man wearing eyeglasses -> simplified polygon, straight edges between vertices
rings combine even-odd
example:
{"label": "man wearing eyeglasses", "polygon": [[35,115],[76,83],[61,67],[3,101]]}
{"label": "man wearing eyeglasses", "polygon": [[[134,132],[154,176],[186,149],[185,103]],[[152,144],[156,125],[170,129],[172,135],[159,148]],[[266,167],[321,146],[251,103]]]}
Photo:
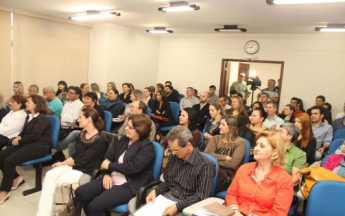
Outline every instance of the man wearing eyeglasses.
{"label": "man wearing eyeglasses", "polygon": [[161,194],[165,197],[176,202],[175,204],[169,206],[163,211],[162,215],[166,216],[175,215],[182,215],[183,209],[208,197],[209,197],[211,190],[213,177],[215,174],[215,165],[208,159],[194,148],[191,143],[192,135],[188,128],[181,126],[175,126],[168,134],[166,138],[168,141],[168,150],[170,153],[166,168],[163,174],[165,181],[149,193],[149,194],[146,198],[146,202],[154,202],[156,196]]}
{"label": "man wearing eyeglasses", "polygon": [[81,90],[79,87],[75,86],[70,86],[68,89],[67,94],[70,101],[66,103],[63,107],[61,114],[61,121],[64,122],[76,123],[76,121],[79,117],[80,112],[84,104],[79,100],[81,94]]}
{"label": "man wearing eyeglasses", "polygon": [[[129,105],[131,114],[147,114],[148,106],[142,101],[134,101]],[[124,134],[125,136],[125,129],[128,124],[129,120],[129,116],[128,115],[125,119],[125,120],[121,127],[118,131],[117,136],[119,140]],[[151,128],[151,132],[149,138],[151,141],[154,140],[156,129],[155,125],[152,121]]]}

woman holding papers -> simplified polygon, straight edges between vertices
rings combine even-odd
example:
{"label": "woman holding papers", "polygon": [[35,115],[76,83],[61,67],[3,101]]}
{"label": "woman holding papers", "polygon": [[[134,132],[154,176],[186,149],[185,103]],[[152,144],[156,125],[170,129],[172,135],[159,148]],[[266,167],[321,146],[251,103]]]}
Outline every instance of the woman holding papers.
{"label": "woman holding papers", "polygon": [[106,215],[105,211],[113,207],[123,204],[128,203],[131,198],[135,196],[139,188],[153,181],[153,165],[155,156],[155,152],[153,144],[148,138],[151,131],[151,121],[145,114],[138,114],[134,115],[131,115],[126,129],[126,136],[122,136],[118,144],[112,147],[109,151],[106,158],[101,165],[101,169],[103,174],[103,178],[97,179],[79,187],[75,193],[77,198],[81,203],[86,215],[95,215],[99,216]]}

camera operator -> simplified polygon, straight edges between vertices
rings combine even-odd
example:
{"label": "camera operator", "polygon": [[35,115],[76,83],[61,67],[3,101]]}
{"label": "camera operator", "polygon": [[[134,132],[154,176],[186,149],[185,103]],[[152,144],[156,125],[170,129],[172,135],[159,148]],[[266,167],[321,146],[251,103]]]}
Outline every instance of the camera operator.
{"label": "camera operator", "polygon": [[251,93],[248,88],[247,82],[245,80],[245,73],[240,73],[239,78],[238,76],[238,81],[233,82],[230,88],[230,91],[235,90],[241,95],[244,101],[244,104],[246,104],[247,99],[250,95]]}

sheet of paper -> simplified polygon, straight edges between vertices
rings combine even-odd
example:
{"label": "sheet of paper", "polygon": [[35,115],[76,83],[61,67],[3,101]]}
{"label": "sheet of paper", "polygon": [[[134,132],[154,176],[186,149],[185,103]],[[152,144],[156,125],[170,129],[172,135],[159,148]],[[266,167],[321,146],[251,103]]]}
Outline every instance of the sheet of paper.
{"label": "sheet of paper", "polygon": [[149,216],[147,215],[154,216],[162,216],[163,211],[169,206],[176,203],[176,202],[173,201],[168,199],[161,195],[159,195],[159,196],[155,198],[154,204],[151,202],[142,207],[137,211],[134,214],[134,216]]}
{"label": "sheet of paper", "polygon": [[196,216],[216,216],[216,215],[210,212],[205,209],[202,209],[198,210],[192,213],[194,214],[191,215]]}

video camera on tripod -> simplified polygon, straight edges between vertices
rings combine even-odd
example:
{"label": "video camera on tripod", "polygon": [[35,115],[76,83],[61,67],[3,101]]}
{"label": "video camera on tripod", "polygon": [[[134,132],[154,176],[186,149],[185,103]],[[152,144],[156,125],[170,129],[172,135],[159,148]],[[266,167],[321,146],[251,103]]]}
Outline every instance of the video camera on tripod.
{"label": "video camera on tripod", "polygon": [[259,87],[261,87],[261,81],[259,77],[257,76],[253,77],[248,77],[247,85],[251,85],[251,90],[254,91]]}

